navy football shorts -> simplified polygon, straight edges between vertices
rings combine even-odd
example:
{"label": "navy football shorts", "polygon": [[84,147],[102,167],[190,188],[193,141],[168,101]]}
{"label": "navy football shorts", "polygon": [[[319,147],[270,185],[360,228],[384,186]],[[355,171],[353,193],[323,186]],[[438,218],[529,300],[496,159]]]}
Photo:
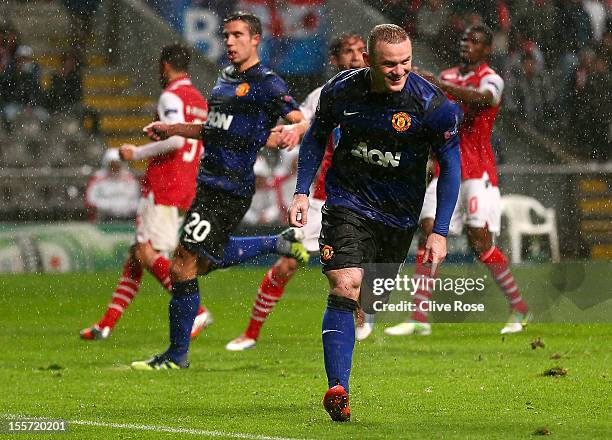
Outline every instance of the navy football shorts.
{"label": "navy football shorts", "polygon": [[195,197],[185,217],[180,234],[180,244],[191,253],[207,258],[217,265],[223,260],[225,247],[229,241],[229,237],[239,224],[248,210],[251,203],[251,197],[236,197],[224,191],[220,191],[210,187],[198,185]]}
{"label": "navy football shorts", "polygon": [[388,290],[374,295],[372,288],[376,279],[394,279],[398,275],[405,260],[414,234],[417,226],[405,230],[389,226],[377,221],[365,218],[347,208],[324,205],[322,212],[322,227],[319,242],[321,263],[323,264],[323,272],[346,268],[363,268],[363,276],[360,295],[360,305],[366,313],[376,313],[374,302],[388,303],[392,291]]}
{"label": "navy football shorts", "polygon": [[319,244],[320,256],[324,271],[353,267],[362,268],[364,264],[383,263],[400,265],[404,262],[417,226],[405,230],[386,225],[381,222],[365,218],[351,210],[336,206],[330,206],[326,204],[322,210],[322,226]]}

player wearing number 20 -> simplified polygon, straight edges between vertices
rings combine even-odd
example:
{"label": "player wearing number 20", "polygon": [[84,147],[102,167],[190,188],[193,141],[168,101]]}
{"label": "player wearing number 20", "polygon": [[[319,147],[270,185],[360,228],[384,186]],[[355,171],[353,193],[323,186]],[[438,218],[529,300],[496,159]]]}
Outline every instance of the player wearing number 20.
{"label": "player wearing number 20", "polygon": [[[103,318],[92,326],[81,331],[82,339],[105,339],[139,290],[142,274],[145,267],[169,292],[171,288],[168,257],[177,246],[179,229],[182,220],[180,211],[188,209],[195,195],[196,181],[200,157],[203,149],[202,141],[175,136],[163,140],[149,143],[140,147],[126,144],[121,146],[119,153],[123,160],[148,160],[148,165],[142,181],[142,196],[139,203],[136,221],[136,243],[131,247],[121,277]],[[157,119],[164,123],[202,122],[206,119],[208,110],[207,102],[193,85],[187,73],[190,60],[189,48],[176,44],[162,48],[159,65],[160,83],[164,89],[159,99],[157,110]],[[201,308],[198,313],[207,315],[206,309]]]}
{"label": "player wearing number 20", "polygon": [[[224,18],[223,35],[230,66],[223,69],[209,96],[210,112],[205,124],[166,124],[158,121],[144,128],[161,139],[177,135],[205,139],[206,147],[201,163],[196,194],[184,221],[179,243],[171,263],[172,297],[169,305],[170,345],[165,352],[149,360],[132,362],[132,368],[138,370],[156,370],[186,368],[188,364],[189,336],[200,300],[200,291],[197,275],[205,275],[218,268],[228,267],[262,254],[274,252],[292,256],[298,260],[307,261],[308,254],[300,243],[291,243],[295,239],[294,230],[286,236],[240,237],[232,235],[249,208],[254,191],[255,177],[253,168],[258,150],[263,147],[292,147],[298,144],[308,125],[294,99],[289,95],[286,83],[272,71],[261,64],[257,50],[261,41],[262,27],[259,18],[249,13],[237,12]],[[280,116],[291,124],[274,127]]]}

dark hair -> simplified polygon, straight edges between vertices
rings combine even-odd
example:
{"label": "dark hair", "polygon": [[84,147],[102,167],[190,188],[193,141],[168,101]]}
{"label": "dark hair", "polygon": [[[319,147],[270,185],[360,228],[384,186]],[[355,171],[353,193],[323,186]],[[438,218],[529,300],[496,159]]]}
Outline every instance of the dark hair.
{"label": "dark hair", "polygon": [[181,72],[187,72],[191,58],[191,52],[189,48],[179,43],[174,44],[163,47],[160,57],[160,63],[167,63],[175,70]]}
{"label": "dark hair", "polygon": [[356,33],[345,33],[333,38],[330,44],[329,49],[329,55],[331,56],[338,57],[342,49],[342,46],[352,39],[356,39],[360,41],[365,42],[362,36]]}
{"label": "dark hair", "polygon": [[249,12],[242,11],[238,11],[229,14],[224,18],[223,23],[224,25],[230,22],[238,20],[245,22],[248,26],[250,34],[255,35],[257,34],[262,35],[262,25],[260,19],[255,15]]}
{"label": "dark hair", "polygon": [[367,42],[367,50],[372,58],[374,48],[377,42],[381,41],[386,43],[395,44],[401,43],[409,39],[407,32],[399,26],[392,24],[381,24],[374,27],[369,34]]}
{"label": "dark hair", "polygon": [[476,32],[482,34],[485,38],[484,42],[487,46],[491,46],[493,41],[493,32],[490,27],[485,24],[476,24],[471,26],[466,29],[465,34],[472,32]]}

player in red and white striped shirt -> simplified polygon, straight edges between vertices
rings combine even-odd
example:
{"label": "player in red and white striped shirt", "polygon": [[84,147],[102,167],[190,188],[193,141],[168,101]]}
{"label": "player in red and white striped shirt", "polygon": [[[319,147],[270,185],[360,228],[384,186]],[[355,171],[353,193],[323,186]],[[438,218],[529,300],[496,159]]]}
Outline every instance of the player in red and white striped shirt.
{"label": "player in red and white striped shirt", "polygon": [[[502,334],[520,332],[530,317],[527,305],[521,295],[517,284],[508,265],[508,260],[499,248],[494,245],[492,237],[500,232],[501,214],[501,201],[495,159],[490,140],[494,121],[500,108],[504,84],[503,79],[486,63],[491,50],[492,31],[484,25],[476,25],[466,30],[461,39],[461,49],[462,65],[442,72],[439,79],[428,72],[418,73],[442,89],[452,99],[461,104],[465,117],[459,129],[462,175],[460,195],[451,221],[450,232],[456,234],[461,232],[463,222],[466,226],[468,242],[475,255],[488,267],[497,284],[507,298],[511,312],[510,318],[501,331]],[[430,334],[431,330],[426,311],[418,307],[421,303],[431,300],[434,282],[429,281],[437,277],[437,273],[431,274],[428,266],[423,264],[424,242],[423,238],[419,244],[415,274],[421,281],[412,301],[417,307],[410,321],[386,329],[385,333],[391,335]],[[431,233],[436,209],[436,191],[437,177],[428,186],[421,214],[420,226],[425,238]]]}
{"label": "player in red and white striped shirt", "polygon": [[[203,145],[201,141],[174,136],[164,140],[150,143],[140,147],[127,144],[121,146],[119,152],[124,161],[148,160],[148,165],[142,181],[142,195],[139,203],[136,220],[136,242],[130,250],[121,277],[103,317],[91,327],[81,330],[80,335],[83,339],[106,339],[139,290],[144,268],[148,270],[167,291],[171,291],[168,257],[178,244],[178,230],[182,221],[182,211],[188,209],[195,194],[196,180]],[[157,119],[166,123],[191,122],[200,123],[206,119],[208,108],[207,102],[193,85],[187,73],[190,60],[189,48],[176,44],[163,47],[160,58],[160,82],[164,89],[159,99],[157,110]],[[202,305],[192,331],[192,337],[204,326],[210,323],[210,314]]]}
{"label": "player in red and white striped shirt", "polygon": [[[261,328],[283,293],[286,285],[297,271],[298,265],[295,259],[288,257],[281,257],[266,274],[260,286],[252,311],[250,320],[245,333],[227,344],[226,349],[233,351],[240,351],[255,347]],[[319,246],[318,241],[321,228],[321,209],[326,199],[325,190],[325,176],[333,155],[334,142],[333,135],[329,141],[310,200],[310,206],[308,214],[309,223],[303,228],[295,231],[303,235],[302,243],[309,253],[319,253]],[[365,43],[361,36],[354,34],[346,34],[337,38],[330,46],[330,63],[339,70],[365,67],[362,54],[365,50]],[[314,117],[322,87],[318,87],[310,93],[299,108],[308,122]]]}

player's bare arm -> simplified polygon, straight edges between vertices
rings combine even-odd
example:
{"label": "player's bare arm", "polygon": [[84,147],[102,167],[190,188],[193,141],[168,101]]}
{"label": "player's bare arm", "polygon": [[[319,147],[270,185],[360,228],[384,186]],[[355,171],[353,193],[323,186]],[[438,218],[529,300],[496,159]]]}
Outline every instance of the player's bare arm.
{"label": "player's bare arm", "polygon": [[430,82],[438,87],[446,93],[452,96],[454,100],[461,103],[479,106],[490,106],[495,105],[493,93],[489,90],[479,90],[467,87],[460,86],[440,79],[431,72],[423,70],[418,70],[418,74]]}
{"label": "player's bare arm", "polygon": [[442,80],[439,80],[437,85],[445,92],[453,97],[455,101],[466,104],[486,107],[494,105],[494,97],[491,91],[487,90],[483,91],[471,88],[459,86]]}
{"label": "player's bare arm", "polygon": [[143,130],[151,139],[157,141],[166,139],[172,136],[179,136],[196,139],[202,139],[202,123],[183,123],[169,124],[158,121],[155,121],[144,127]]}
{"label": "player's bare arm", "polygon": [[284,119],[289,123],[287,124],[282,124],[275,127],[271,130],[271,134],[266,144],[266,148],[286,148],[290,151],[297,146],[307,130],[309,126],[309,122],[304,117],[300,111],[294,110],[287,114]]}

